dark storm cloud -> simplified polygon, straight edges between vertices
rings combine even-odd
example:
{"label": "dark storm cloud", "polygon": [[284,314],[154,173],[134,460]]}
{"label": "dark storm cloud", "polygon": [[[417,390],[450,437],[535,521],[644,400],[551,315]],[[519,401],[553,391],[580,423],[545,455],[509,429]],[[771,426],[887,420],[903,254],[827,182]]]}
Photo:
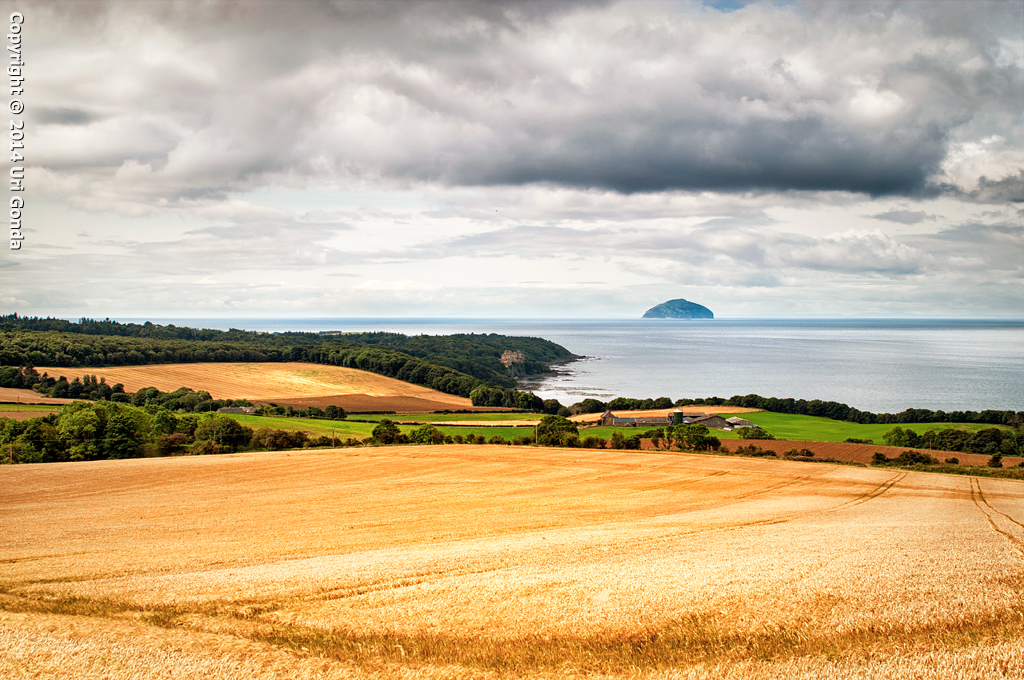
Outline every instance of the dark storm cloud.
{"label": "dark storm cloud", "polygon": [[[878,195],[921,193],[926,189],[927,180],[944,156],[944,135],[937,130],[901,129],[877,139],[875,134],[854,134],[817,117],[788,121],[756,120],[739,125],[710,120],[670,119],[653,122],[628,135],[623,133],[640,112],[627,112],[620,120],[581,122],[566,130],[550,131],[524,144],[492,147],[487,154],[454,163],[444,177],[454,184],[522,184],[541,181],[581,188],[597,187],[628,193],[680,189],[729,191],[764,190],[849,191]],[[429,172],[420,172],[421,179],[431,179]]]}
{"label": "dark storm cloud", "polygon": [[[104,127],[87,118],[89,107],[56,102],[48,110],[51,122],[88,128],[88,138],[44,133],[38,143],[43,164],[54,169],[80,167],[86,160],[113,168],[132,158],[151,165],[150,193],[184,196],[260,186],[283,176],[294,182],[335,178],[435,182],[451,185],[521,185],[534,183],[629,193],[674,190],[758,191],[847,191],[874,195],[933,195],[942,188],[935,180],[954,143],[1008,128],[1020,133],[1019,96],[1024,80],[1018,61],[1006,57],[1018,3],[913,4],[889,3],[728,4],[727,14],[699,3],[324,2],[52,3],[53,21],[78,35],[84,22],[112,44],[124,45],[123,26],[158,37],[146,49],[170,48],[165,59],[124,54],[106,76],[121,89],[99,85],[94,102],[133,120]],[[1021,192],[1016,178],[984,180],[978,199],[1011,200]],[[88,51],[93,44],[75,44],[66,49]],[[1002,146],[1013,149],[1013,135]]]}

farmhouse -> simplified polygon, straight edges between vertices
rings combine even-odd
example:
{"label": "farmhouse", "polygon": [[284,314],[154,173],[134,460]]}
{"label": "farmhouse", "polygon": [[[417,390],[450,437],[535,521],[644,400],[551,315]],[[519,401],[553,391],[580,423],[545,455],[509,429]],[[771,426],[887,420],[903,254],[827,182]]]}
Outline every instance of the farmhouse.
{"label": "farmhouse", "polygon": [[661,427],[673,424],[671,419],[668,415],[651,416],[618,417],[609,410],[602,413],[599,423],[603,426],[608,426],[629,427],[642,425],[644,426]]}
{"label": "farmhouse", "polygon": [[730,423],[726,419],[716,415],[707,415],[701,417],[690,419],[688,424],[702,424],[709,428],[722,428],[729,427]]}
{"label": "farmhouse", "polygon": [[758,428],[760,427],[748,420],[742,418],[736,417],[731,417],[726,419],[729,424],[732,428]]}
{"label": "farmhouse", "polygon": [[684,414],[678,409],[672,413],[661,415],[630,416],[620,417],[608,410],[603,413],[598,422],[602,426],[631,427],[637,426],[654,427],[670,426],[674,424],[702,424],[710,428],[741,427],[758,427],[751,423],[747,425],[741,425],[733,424],[732,421],[749,422],[738,418],[726,419],[716,415],[706,415],[702,413],[694,413]]}
{"label": "farmhouse", "polygon": [[256,410],[256,407],[246,406],[240,407],[222,407],[217,410],[218,413],[227,414],[255,414]]}

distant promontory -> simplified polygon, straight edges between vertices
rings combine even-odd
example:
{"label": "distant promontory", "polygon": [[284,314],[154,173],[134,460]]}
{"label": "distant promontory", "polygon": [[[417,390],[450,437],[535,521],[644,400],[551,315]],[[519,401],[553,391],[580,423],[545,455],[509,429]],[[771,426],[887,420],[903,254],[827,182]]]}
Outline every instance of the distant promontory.
{"label": "distant promontory", "polygon": [[642,318],[662,318],[685,319],[713,319],[714,315],[712,311],[702,305],[688,301],[684,299],[674,299],[655,306],[645,312]]}

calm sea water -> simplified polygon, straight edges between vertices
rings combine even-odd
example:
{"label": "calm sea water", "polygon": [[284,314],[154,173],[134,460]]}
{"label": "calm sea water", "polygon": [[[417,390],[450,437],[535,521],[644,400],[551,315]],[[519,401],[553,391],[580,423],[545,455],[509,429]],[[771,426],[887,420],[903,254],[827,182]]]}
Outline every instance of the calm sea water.
{"label": "calm sea water", "polygon": [[382,330],[410,334],[492,333],[535,336],[553,341],[587,358],[558,368],[558,374],[529,385],[541,397],[558,399],[567,405],[591,396],[605,401],[615,396],[689,398],[755,393],[767,396],[833,400],[873,412],[897,412],[907,408],[1024,410],[1024,321],[892,320],[632,320],[410,319],[214,320],[152,320],[156,322],[225,329],[232,327],[263,331]]}

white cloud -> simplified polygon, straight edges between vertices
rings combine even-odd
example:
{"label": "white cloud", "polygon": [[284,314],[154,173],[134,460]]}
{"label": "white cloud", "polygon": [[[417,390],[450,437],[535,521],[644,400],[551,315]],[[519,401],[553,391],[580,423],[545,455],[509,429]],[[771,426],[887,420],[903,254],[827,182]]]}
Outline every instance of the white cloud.
{"label": "white cloud", "polygon": [[[916,309],[925,301],[939,314],[952,281],[987,314],[1019,314],[1022,297],[1011,203],[1024,199],[1024,122],[1018,100],[1024,81],[1024,45],[1015,31],[1024,13],[1017,3],[755,3],[723,13],[694,2],[596,3],[300,3],[272,2],[144,3],[113,1],[34,3],[31,18],[30,179],[27,250],[2,268],[9,310],[147,314],[147,309],[312,310],[358,309],[367,314],[461,311],[555,309],[560,295],[573,310],[627,313],[656,290],[697,285],[724,295],[720,310],[757,308],[774,313],[803,307],[816,313]],[[111,295],[75,292],[80,282]],[[164,276],[174,295],[151,283]]]}

